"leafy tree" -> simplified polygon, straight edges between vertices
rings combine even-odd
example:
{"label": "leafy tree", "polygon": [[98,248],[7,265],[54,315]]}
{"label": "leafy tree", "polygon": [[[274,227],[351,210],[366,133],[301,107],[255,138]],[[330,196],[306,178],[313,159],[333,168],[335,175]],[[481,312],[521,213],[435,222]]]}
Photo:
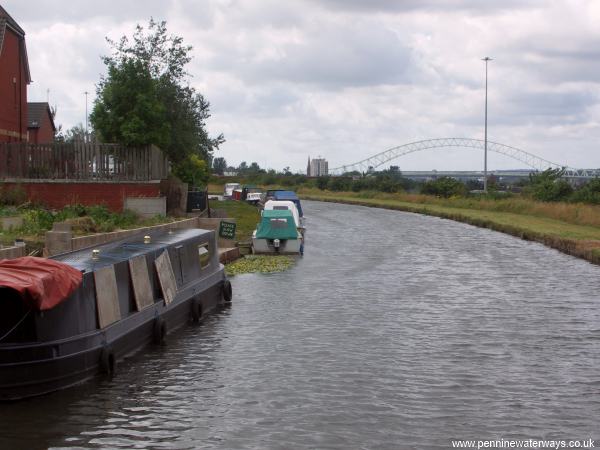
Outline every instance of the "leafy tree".
{"label": "leafy tree", "polygon": [[550,202],[567,200],[573,192],[573,188],[567,181],[562,178],[566,169],[549,169],[542,172],[530,174],[530,185],[526,187],[525,192],[530,195],[536,200]]}
{"label": "leafy tree", "polygon": [[224,157],[218,157],[213,160],[213,169],[214,173],[221,175],[225,174],[224,173],[227,169],[227,165],[226,161]]}
{"label": "leafy tree", "polygon": [[105,141],[134,145],[156,144],[164,151],[173,163],[178,164],[194,154],[209,162],[213,152],[224,140],[222,135],[212,139],[207,133],[205,123],[209,116],[209,103],[188,82],[185,67],[190,61],[191,46],[184,45],[182,38],[167,34],[166,22],[156,22],[151,19],[146,30],[138,24],[131,40],[126,35],[117,42],[108,40],[113,50],[113,55],[102,57],[107,69],[107,77],[102,77],[97,87],[97,96],[90,119],[100,138]]}
{"label": "leafy tree", "polygon": [[173,171],[176,176],[191,187],[201,186],[206,184],[209,178],[209,173],[207,163],[196,154],[189,154],[186,158],[175,165]]}

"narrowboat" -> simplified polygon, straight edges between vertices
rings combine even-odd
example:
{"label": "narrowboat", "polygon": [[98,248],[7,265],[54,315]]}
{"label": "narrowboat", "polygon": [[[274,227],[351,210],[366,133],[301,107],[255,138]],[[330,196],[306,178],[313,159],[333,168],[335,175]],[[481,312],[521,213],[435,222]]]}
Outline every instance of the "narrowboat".
{"label": "narrowboat", "polygon": [[50,259],[28,257],[0,261],[0,400],[17,400],[69,387],[91,378],[102,372],[113,375],[119,361],[151,343],[163,343],[167,334],[189,322],[198,322],[207,313],[231,302],[232,291],[218,258],[215,231],[186,229],[139,236],[57,256]]}
{"label": "narrowboat", "polygon": [[303,237],[296,225],[292,211],[287,210],[264,210],[261,217],[261,221],[258,225],[252,236],[252,251],[256,254],[272,253],[279,254],[303,254],[304,249],[303,242]]}

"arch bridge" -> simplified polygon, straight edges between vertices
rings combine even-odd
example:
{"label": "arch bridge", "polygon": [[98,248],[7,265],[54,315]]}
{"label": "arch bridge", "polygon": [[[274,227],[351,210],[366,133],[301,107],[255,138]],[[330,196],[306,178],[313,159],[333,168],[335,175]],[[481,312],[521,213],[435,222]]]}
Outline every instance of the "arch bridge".
{"label": "arch bridge", "polygon": [[[329,170],[330,174],[335,175],[356,171],[365,173],[378,168],[390,161],[405,155],[425,150],[449,147],[457,147],[470,148],[483,151],[485,147],[485,140],[462,138],[440,138],[413,142],[392,148],[355,163],[336,167]],[[526,165],[535,171],[541,171],[551,168],[565,169],[565,176],[573,178],[588,178],[600,175],[600,169],[577,169],[555,163],[517,148],[487,140],[488,151],[498,153],[514,159]]]}

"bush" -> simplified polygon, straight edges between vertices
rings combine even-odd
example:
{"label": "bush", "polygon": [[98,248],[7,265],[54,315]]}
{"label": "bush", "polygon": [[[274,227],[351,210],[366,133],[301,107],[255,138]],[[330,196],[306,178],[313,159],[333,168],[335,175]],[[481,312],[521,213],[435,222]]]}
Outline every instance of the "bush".
{"label": "bush", "polygon": [[195,154],[191,154],[186,159],[175,165],[173,172],[181,181],[188,184],[189,189],[190,188],[202,185],[206,185],[210,176],[207,164],[201,157]]}
{"label": "bush", "polygon": [[576,202],[585,203],[600,204],[600,178],[595,178],[583,185],[573,193],[571,197],[571,201]]}
{"label": "bush", "polygon": [[435,180],[424,183],[421,188],[421,194],[432,195],[447,198],[454,196],[464,196],[467,190],[465,185],[461,182],[451,177],[442,177]]}
{"label": "bush", "polygon": [[328,183],[327,188],[332,191],[350,191],[352,183],[352,178],[342,177],[331,177]]}
{"label": "bush", "polygon": [[525,188],[524,192],[535,200],[548,202],[567,201],[573,192],[573,188],[566,180],[562,179],[565,169],[548,169],[540,173],[530,174],[530,184]]}
{"label": "bush", "polygon": [[330,177],[328,176],[320,176],[322,177],[318,177],[316,181],[318,189],[323,190],[327,189],[329,184]]}
{"label": "bush", "polygon": [[15,206],[21,205],[27,201],[27,195],[24,189],[19,185],[3,188],[0,192],[0,204],[4,205]]}

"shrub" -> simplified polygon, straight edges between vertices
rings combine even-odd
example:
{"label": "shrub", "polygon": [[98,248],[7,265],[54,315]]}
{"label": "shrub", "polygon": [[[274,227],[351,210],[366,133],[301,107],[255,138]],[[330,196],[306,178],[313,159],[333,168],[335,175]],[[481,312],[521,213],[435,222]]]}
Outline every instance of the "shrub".
{"label": "shrub", "polygon": [[573,192],[573,188],[566,180],[562,179],[565,169],[548,169],[540,173],[530,174],[530,183],[523,191],[536,200],[548,202],[564,201],[568,199]]}
{"label": "shrub", "polygon": [[24,189],[19,185],[15,185],[15,186],[3,188],[0,192],[0,204],[6,205],[17,206],[22,204],[27,201],[27,195]]}
{"label": "shrub", "polygon": [[571,197],[571,201],[576,202],[585,203],[600,204],[600,178],[595,178],[583,185],[573,193]]}
{"label": "shrub", "polygon": [[424,183],[421,188],[421,194],[432,195],[447,198],[455,196],[464,196],[466,193],[466,187],[462,182],[450,177],[442,177],[435,180]]}

